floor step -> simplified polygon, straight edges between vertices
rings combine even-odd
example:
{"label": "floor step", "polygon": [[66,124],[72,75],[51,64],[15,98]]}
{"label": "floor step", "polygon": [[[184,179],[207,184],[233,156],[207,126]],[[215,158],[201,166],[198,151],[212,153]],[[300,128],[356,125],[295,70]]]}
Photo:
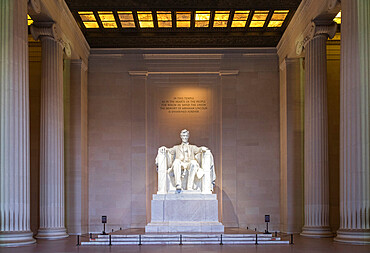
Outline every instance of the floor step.
{"label": "floor step", "polygon": [[[180,245],[180,239],[182,244],[221,244],[221,234],[187,234],[183,235],[177,234],[144,234],[140,235],[126,234],[122,235],[113,234],[110,239],[112,245],[138,245],[140,241],[142,245],[171,245],[169,244]],[[256,234],[222,234],[222,244],[255,244]],[[289,241],[284,241],[278,237],[274,237],[270,234],[257,234],[257,244],[289,244]],[[109,245],[109,235],[98,235],[98,237],[90,239],[89,241],[81,242],[81,245]]]}

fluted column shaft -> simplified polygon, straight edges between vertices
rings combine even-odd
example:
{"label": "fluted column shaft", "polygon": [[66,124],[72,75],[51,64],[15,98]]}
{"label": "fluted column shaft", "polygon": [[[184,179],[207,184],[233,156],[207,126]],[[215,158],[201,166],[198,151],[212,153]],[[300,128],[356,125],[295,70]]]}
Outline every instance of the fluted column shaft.
{"label": "fluted column shaft", "polygon": [[[62,44],[55,35],[44,33],[40,33],[42,49],[42,68],[41,91],[41,98],[40,151],[40,226],[36,238],[55,239],[67,237],[65,226],[64,193],[64,160],[63,97],[63,48]],[[33,27],[33,35],[37,28]],[[51,29],[56,28],[53,25]]]}
{"label": "fluted column shaft", "polygon": [[322,33],[313,36],[306,44],[305,48],[306,52],[305,61],[305,95],[304,102],[305,106],[304,141],[304,204],[305,224],[301,235],[315,237],[328,237],[332,235],[329,225],[329,190],[328,147],[327,87],[326,68],[326,42],[329,35]]}
{"label": "fluted column shaft", "polygon": [[29,97],[28,52],[27,11],[27,0],[16,1],[10,0],[2,0],[0,4],[0,42],[1,46],[0,55],[0,103],[1,107],[0,118],[1,133],[0,140],[0,246],[15,246],[35,243],[30,230],[30,151],[29,143],[30,139],[29,130]]}
{"label": "fluted column shaft", "polygon": [[337,233],[336,241],[352,243],[363,243],[370,244],[370,167],[369,163],[370,155],[370,136],[369,129],[370,117],[369,113],[370,109],[370,92],[369,88],[370,82],[370,20],[369,16],[370,10],[370,2],[362,0],[341,0],[342,12],[341,37],[341,63],[340,100],[341,104],[340,113],[340,228]]}

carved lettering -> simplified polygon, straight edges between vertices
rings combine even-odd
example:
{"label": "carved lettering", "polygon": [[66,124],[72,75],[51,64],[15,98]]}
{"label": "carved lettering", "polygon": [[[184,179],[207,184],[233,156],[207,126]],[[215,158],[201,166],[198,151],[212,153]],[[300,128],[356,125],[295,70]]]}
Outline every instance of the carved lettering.
{"label": "carved lettering", "polygon": [[207,101],[204,99],[195,99],[195,97],[183,96],[185,97],[179,96],[172,98],[168,100],[162,100],[160,106],[160,110],[163,110],[168,112],[169,113],[198,113],[200,112],[208,109],[207,105]]}

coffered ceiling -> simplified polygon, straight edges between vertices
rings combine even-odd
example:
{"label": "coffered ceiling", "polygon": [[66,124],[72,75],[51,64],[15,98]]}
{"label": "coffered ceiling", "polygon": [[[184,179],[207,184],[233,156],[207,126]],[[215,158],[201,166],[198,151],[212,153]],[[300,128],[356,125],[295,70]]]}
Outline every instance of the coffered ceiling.
{"label": "coffered ceiling", "polygon": [[200,1],[192,0],[145,0],[139,1],[127,0],[123,1],[117,0],[65,0],[69,7],[78,25],[92,48],[159,48],[184,47],[188,48],[195,47],[272,47],[276,46],[295,12],[301,0],[245,0],[241,1],[231,0],[204,0]]}

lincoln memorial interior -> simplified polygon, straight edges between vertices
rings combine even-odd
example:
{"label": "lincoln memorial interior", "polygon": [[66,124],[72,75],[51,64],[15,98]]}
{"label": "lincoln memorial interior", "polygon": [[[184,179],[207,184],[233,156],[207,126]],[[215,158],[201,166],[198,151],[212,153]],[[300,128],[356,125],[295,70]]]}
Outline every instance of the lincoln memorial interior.
{"label": "lincoln memorial interior", "polygon": [[[0,78],[1,82],[0,111],[0,252],[111,252],[131,251],[202,252],[370,252],[370,0],[181,0],[124,1],[106,0],[0,0]],[[180,243],[170,246],[165,236],[180,238]],[[138,243],[129,243],[127,235],[138,236]],[[181,186],[178,180],[186,180],[188,186]],[[256,246],[264,241],[270,246]],[[246,238],[234,240],[237,234]]]}

